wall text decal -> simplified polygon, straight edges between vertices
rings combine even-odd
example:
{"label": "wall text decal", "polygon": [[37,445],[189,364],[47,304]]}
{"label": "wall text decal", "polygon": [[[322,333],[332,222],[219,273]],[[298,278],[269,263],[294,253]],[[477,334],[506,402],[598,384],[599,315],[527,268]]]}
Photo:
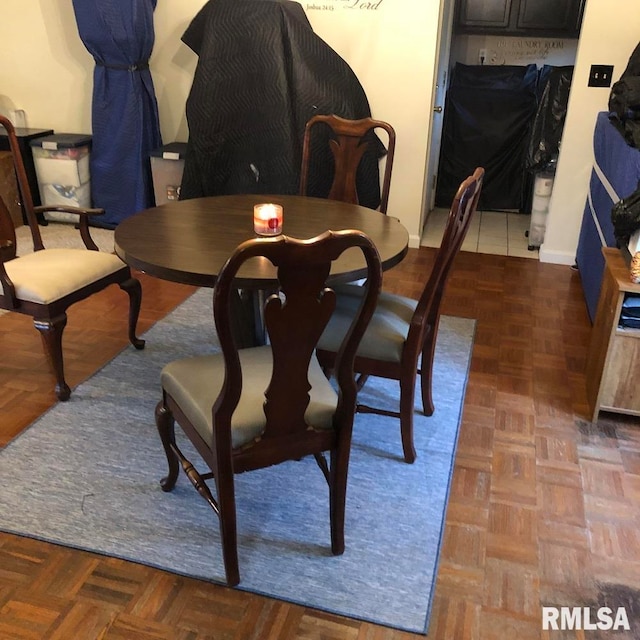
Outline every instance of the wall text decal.
{"label": "wall text decal", "polygon": [[535,61],[546,60],[551,54],[561,52],[564,48],[564,40],[560,39],[542,39],[520,38],[504,38],[498,40],[495,44],[495,49],[489,52],[487,62],[490,64],[524,64]]}
{"label": "wall text decal", "polygon": [[321,2],[310,2],[305,4],[305,11],[323,11],[346,10],[359,10],[374,11],[378,10],[383,3],[384,0],[324,0]]}

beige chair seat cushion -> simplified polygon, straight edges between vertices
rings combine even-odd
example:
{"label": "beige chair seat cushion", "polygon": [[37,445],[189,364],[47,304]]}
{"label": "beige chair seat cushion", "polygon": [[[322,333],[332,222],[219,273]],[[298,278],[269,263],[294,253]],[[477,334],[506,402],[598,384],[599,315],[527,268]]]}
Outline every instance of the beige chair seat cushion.
{"label": "beige chair seat cushion", "polygon": [[[161,374],[161,385],[174,399],[203,439],[210,445],[212,440],[212,407],[222,388],[225,367],[222,354],[204,355],[174,361],[165,366]],[[265,399],[264,393],[270,381],[272,370],[272,352],[270,346],[238,350],[243,374],[242,392],[239,403],[232,417],[232,445],[234,449],[245,445],[260,437],[267,425],[263,407]],[[304,417],[308,424],[319,429],[329,429],[333,427],[333,417],[337,404],[337,395],[326,378],[314,356],[309,367],[310,402]]]}
{"label": "beige chair seat cushion", "polygon": [[19,257],[5,263],[6,272],[14,285],[17,299],[42,304],[49,304],[63,297],[123,268],[126,264],[114,254],[103,252],[80,249],[45,249]]}
{"label": "beige chair seat cushion", "polygon": [[[411,320],[418,301],[384,292],[379,296],[375,311],[357,351],[358,356],[391,362],[400,362],[405,341],[407,337]],[[343,285],[335,288],[337,296],[336,307],[330,321],[320,339],[317,348],[333,352],[337,352],[359,306],[364,292],[363,287],[355,285]]]}

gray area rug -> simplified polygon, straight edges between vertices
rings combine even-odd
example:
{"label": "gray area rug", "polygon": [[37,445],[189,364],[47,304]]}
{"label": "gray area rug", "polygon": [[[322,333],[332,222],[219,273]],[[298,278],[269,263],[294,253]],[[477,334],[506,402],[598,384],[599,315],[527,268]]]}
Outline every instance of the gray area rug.
{"label": "gray area rug", "polygon": [[[347,502],[345,555],[331,556],[327,486],[313,459],[307,459],[237,476],[237,493],[241,589],[412,632],[426,633],[474,330],[474,321],[444,316],[438,336],[434,393],[436,412],[429,419],[415,412],[417,462],[410,466],[401,460],[399,425],[394,418],[358,414],[355,425]],[[144,352],[128,348],[74,391],[69,402],[56,404],[0,453],[0,526],[1,530],[129,560],[213,582],[224,582],[217,518],[182,474],[173,493],[163,494],[157,481],[166,473],[166,461],[154,423],[154,408],[160,396],[159,373],[164,363],[183,356],[217,348],[211,315],[211,291],[201,290],[147,332]],[[360,401],[395,408],[399,392],[395,383],[370,378]],[[184,451],[199,458],[184,442]]]}

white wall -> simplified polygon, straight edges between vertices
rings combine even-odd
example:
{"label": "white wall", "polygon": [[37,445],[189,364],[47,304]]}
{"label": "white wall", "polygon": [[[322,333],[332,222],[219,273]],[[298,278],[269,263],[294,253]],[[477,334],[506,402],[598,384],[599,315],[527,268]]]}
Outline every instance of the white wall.
{"label": "white wall", "polygon": [[633,50],[640,40],[640,3],[636,0],[587,0],[576,61],[555,182],[551,199],[544,244],[540,250],[540,261],[567,264],[574,264],[579,234],[593,160],[593,134],[597,113],[608,109],[609,88],[587,87],[587,81],[591,64],[614,64],[613,80],[617,80],[624,69]]}
{"label": "white wall", "polygon": [[89,111],[92,79],[91,60],[78,36],[70,0],[3,0],[3,14],[0,24],[0,112],[7,116],[10,109],[18,108],[26,110],[28,126],[54,129],[67,132],[90,132],[90,115]]}
{"label": "white wall", "polygon": [[[329,0],[307,2],[301,2],[316,32],[350,64],[366,89],[374,116],[391,122],[396,129],[398,138],[389,209],[409,229],[412,245],[417,247],[427,153],[438,20],[440,2],[454,0]],[[90,110],[93,62],[78,36],[71,0],[3,0],[3,18],[0,22],[0,112],[8,115],[9,109],[24,108],[29,126],[52,128],[60,132],[90,132]],[[563,139],[541,260],[573,264],[592,162],[592,135],[597,112],[607,109],[609,89],[586,87],[590,64],[614,64],[614,79],[618,78],[640,37],[640,2],[636,0],[587,0]],[[160,0],[155,13],[156,43],[150,63],[159,103],[163,140],[186,140],[188,136],[184,108],[197,60],[194,54],[179,40],[183,31],[206,0]]]}
{"label": "white wall", "polygon": [[[7,115],[11,109],[20,108],[26,110],[28,126],[52,128],[60,132],[91,132],[91,103],[93,60],[79,38],[71,0],[3,0],[4,15],[0,23],[0,113]],[[156,41],[150,64],[158,98],[162,134],[167,141],[188,139],[183,106],[192,81],[197,58],[179,39],[194,15],[203,5],[206,0],[160,0],[154,18]]]}
{"label": "white wall", "polygon": [[[389,213],[398,217],[409,230],[413,247],[418,245],[420,219],[431,107],[435,51],[440,0],[327,0],[308,2],[302,4],[315,32],[349,63],[365,88],[374,117],[390,121],[396,130],[397,142],[389,207]],[[0,22],[0,111],[6,115],[13,109],[25,109],[28,126],[52,128],[58,132],[91,132],[90,113],[93,61],[78,36],[71,0],[3,0],[3,18]],[[159,0],[154,18],[156,41],[150,64],[159,104],[161,131],[165,142],[187,139],[188,133],[184,110],[197,58],[179,39],[197,11],[205,4],[205,0]]]}
{"label": "white wall", "polygon": [[[396,148],[390,194],[388,214],[399,218],[409,232],[411,246],[419,246],[421,232],[420,228],[430,120],[432,114],[433,90],[440,4],[440,0],[325,0],[312,2],[301,2],[314,29],[329,45],[349,63],[361,82],[369,99],[373,117],[390,122],[396,131]],[[316,10],[311,7],[334,7],[334,10]],[[366,9],[366,5],[377,6],[375,10]]]}

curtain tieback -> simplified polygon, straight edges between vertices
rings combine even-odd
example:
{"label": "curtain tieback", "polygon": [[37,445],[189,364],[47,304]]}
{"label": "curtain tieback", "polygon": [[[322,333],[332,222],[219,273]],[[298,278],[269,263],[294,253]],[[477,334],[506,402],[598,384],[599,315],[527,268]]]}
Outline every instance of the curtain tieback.
{"label": "curtain tieback", "polygon": [[140,61],[130,65],[125,65],[109,64],[103,63],[99,61],[95,61],[97,66],[101,66],[110,69],[120,70],[134,72],[132,71],[137,71],[149,69],[149,60]]}

